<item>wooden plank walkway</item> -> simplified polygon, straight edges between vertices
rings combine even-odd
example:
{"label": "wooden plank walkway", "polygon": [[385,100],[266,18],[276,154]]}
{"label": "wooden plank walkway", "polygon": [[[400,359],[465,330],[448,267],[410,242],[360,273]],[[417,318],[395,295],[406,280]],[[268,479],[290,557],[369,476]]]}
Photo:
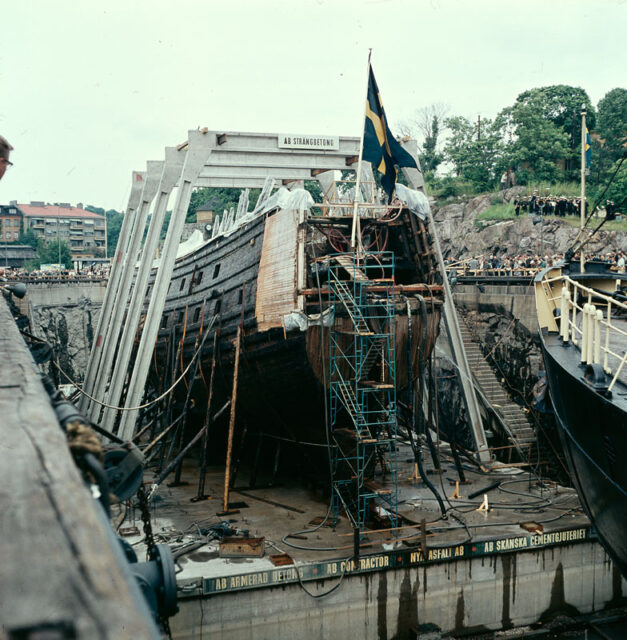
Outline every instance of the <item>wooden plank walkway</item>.
{"label": "wooden plank walkway", "polygon": [[32,637],[19,629],[38,627],[50,631],[53,638],[159,638],[155,627],[138,610],[134,590],[117,561],[101,516],[69,453],[65,437],[58,423],[29,352],[10,314],[6,301],[0,296],[0,578],[0,640]]}

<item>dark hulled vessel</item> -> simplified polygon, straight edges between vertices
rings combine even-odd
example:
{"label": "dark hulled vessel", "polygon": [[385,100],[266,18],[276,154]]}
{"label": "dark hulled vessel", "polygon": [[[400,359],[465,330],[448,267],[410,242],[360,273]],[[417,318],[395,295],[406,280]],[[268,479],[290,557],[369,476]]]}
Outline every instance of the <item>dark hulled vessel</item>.
{"label": "dark hulled vessel", "polygon": [[535,282],[536,302],[543,354],[553,406],[570,472],[585,510],[597,529],[600,540],[623,574],[627,576],[627,467],[624,462],[627,446],[627,301],[624,291],[627,280],[626,276],[609,270],[609,265],[587,264],[583,274],[575,266],[550,268],[538,275]]}

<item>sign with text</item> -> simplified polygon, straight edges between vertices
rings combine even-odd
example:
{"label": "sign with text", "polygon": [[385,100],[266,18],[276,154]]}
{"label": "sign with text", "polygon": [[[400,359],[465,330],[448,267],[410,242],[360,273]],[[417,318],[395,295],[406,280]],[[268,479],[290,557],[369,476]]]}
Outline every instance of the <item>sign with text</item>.
{"label": "sign with text", "polygon": [[294,149],[308,149],[331,150],[339,150],[339,136],[311,136],[299,134],[279,134],[278,143],[279,148]]}
{"label": "sign with text", "polygon": [[356,560],[351,559],[326,561],[320,563],[286,567],[245,574],[205,578],[203,582],[203,594],[213,594],[304,581],[318,580],[336,577],[345,574],[356,574],[430,564],[445,561],[452,561],[544,547],[574,543],[592,539],[588,528],[578,528],[539,534],[527,534],[519,536],[498,538],[477,542],[471,542],[445,547],[437,547],[427,548],[426,553],[419,549],[405,549],[379,554],[364,556]]}

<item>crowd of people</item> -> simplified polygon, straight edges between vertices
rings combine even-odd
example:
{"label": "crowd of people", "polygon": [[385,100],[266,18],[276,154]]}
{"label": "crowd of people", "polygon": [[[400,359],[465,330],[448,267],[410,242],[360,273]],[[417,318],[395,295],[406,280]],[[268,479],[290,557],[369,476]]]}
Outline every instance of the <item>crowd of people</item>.
{"label": "crowd of people", "polygon": [[[446,260],[445,263],[449,271],[454,269],[458,275],[483,275],[487,274],[502,275],[530,275],[548,266],[556,266],[564,260],[563,252],[550,255],[534,255],[520,254],[512,256],[482,255],[462,260]],[[593,261],[606,263],[618,272],[624,273],[627,256],[620,249],[600,254],[585,254],[586,263]],[[579,260],[579,254],[575,254],[574,259]]]}
{"label": "crowd of people", "polygon": [[15,280],[28,281],[39,280],[43,281],[56,280],[100,280],[108,278],[110,268],[107,264],[106,266],[93,266],[80,269],[63,269],[59,271],[41,270],[35,270],[29,271],[23,268],[16,268],[0,266],[0,277],[6,280]]}
{"label": "crowd of people", "polygon": [[[576,197],[556,196],[549,194],[545,196],[540,196],[536,190],[532,195],[519,196],[513,200],[515,215],[518,216],[522,213],[528,213],[536,215],[546,215],[562,217],[569,216],[581,216],[581,197]],[[600,215],[605,215],[612,219],[619,213],[617,207],[613,201],[606,200],[605,204],[599,211]]]}

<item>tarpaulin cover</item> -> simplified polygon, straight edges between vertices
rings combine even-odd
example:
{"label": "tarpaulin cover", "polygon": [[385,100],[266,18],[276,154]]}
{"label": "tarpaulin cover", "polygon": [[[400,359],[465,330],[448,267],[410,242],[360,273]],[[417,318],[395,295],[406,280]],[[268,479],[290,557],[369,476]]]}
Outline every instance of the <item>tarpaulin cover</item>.
{"label": "tarpaulin cover", "polygon": [[406,204],[411,211],[418,216],[421,220],[425,220],[430,211],[430,207],[428,199],[426,195],[419,191],[411,189],[397,182],[395,189],[395,193],[397,198]]}

